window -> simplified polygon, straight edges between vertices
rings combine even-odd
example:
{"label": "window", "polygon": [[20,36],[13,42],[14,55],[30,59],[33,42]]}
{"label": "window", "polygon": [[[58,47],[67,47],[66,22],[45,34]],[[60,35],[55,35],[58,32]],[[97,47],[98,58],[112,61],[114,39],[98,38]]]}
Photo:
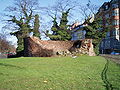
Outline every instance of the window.
{"label": "window", "polygon": [[119,35],[119,28],[114,28],[116,29],[112,31],[114,36]]}
{"label": "window", "polygon": [[110,42],[111,41],[107,40],[105,42],[105,47],[108,48],[110,47]]}
{"label": "window", "polygon": [[112,37],[118,40],[119,40],[119,28],[114,28],[116,29],[112,31],[113,36]]}
{"label": "window", "polygon": [[108,5],[106,5],[105,8],[106,11],[108,9]]}
{"label": "window", "polygon": [[116,35],[116,31],[114,29],[112,32],[113,37],[114,36]]}
{"label": "window", "polygon": [[112,4],[112,8],[118,8],[118,4]]}
{"label": "window", "polygon": [[116,35],[119,35],[119,28],[114,29],[116,30]]}
{"label": "window", "polygon": [[119,20],[113,20],[113,25],[119,25]]}
{"label": "window", "polygon": [[119,9],[116,9],[112,11],[112,15],[115,16],[119,16]]}

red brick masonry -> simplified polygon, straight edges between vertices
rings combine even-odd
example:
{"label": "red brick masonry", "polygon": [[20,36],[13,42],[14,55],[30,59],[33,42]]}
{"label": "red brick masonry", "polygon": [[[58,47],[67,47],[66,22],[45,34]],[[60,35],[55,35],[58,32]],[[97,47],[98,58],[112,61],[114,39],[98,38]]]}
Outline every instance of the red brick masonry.
{"label": "red brick masonry", "polygon": [[40,38],[34,37],[28,37],[24,39],[25,41],[24,45],[25,47],[25,56],[30,57],[48,57],[56,55],[61,52],[68,52],[66,53],[70,52],[69,55],[71,52],[71,55],[73,51],[74,52],[81,54],[88,54],[90,56],[94,56],[95,54],[93,50],[92,40],[91,39],[87,39],[80,41],[82,40],[72,41],[57,41],[45,40],[47,41],[43,40],[38,39]]}

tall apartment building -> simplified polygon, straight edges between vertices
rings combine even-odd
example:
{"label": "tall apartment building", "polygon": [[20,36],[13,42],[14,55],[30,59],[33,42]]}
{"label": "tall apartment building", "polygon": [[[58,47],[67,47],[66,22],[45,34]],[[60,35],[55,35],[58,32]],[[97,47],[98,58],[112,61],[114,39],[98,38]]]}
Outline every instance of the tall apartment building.
{"label": "tall apartment building", "polygon": [[107,27],[109,28],[109,32],[107,32],[106,38],[103,39],[100,46],[100,52],[103,54],[109,54],[113,52],[116,52],[120,53],[120,0],[112,0],[109,2],[105,2],[100,8],[97,14],[97,18],[98,17],[102,19],[102,21],[103,22],[99,23],[103,25],[103,30],[106,26]]}

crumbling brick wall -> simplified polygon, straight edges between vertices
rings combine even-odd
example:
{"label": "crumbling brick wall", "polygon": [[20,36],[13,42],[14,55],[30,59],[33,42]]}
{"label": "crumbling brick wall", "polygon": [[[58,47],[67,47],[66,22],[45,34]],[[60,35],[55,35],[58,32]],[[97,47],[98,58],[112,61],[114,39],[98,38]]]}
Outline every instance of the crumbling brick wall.
{"label": "crumbling brick wall", "polygon": [[[59,52],[66,52],[68,53],[69,51],[69,54],[73,52],[81,53],[82,54],[81,52],[85,52],[85,51],[87,52],[83,54],[87,54],[89,55],[89,52],[93,51],[91,52],[93,52],[90,56],[94,56],[92,54],[94,54],[95,55],[93,49],[90,45],[92,45],[91,39],[85,40],[79,41],[81,40],[73,41],[53,41],[49,40],[45,41],[46,40],[40,40],[36,37],[28,37],[24,39],[24,43],[25,47],[24,51],[24,55],[28,57],[48,57],[53,56],[59,54]],[[91,47],[91,51],[88,50],[90,50]]]}

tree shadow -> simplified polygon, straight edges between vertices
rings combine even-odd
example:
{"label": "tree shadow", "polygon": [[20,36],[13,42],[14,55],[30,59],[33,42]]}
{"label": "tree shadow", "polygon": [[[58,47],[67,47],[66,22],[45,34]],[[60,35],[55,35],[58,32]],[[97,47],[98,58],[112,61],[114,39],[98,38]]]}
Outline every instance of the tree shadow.
{"label": "tree shadow", "polygon": [[3,76],[8,76],[10,74],[5,74],[0,72],[0,75]]}
{"label": "tree shadow", "polygon": [[112,84],[108,81],[107,74],[109,64],[109,60],[108,59],[101,74],[102,79],[105,85],[104,85],[106,88],[106,90],[113,90],[113,88]]}

